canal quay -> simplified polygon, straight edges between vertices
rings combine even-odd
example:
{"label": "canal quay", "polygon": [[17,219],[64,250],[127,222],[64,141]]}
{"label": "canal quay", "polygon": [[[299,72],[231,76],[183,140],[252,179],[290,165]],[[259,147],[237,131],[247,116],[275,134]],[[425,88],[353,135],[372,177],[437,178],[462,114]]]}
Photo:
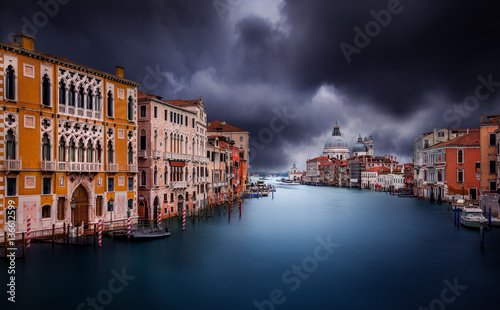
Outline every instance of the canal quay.
{"label": "canal quay", "polygon": [[[454,212],[447,209],[448,205],[410,198],[401,198],[367,190],[327,187],[276,185],[277,191],[273,197],[243,200],[241,218],[235,205],[231,218],[215,209],[215,217],[187,221],[186,230],[182,232],[182,221],[176,218],[162,222],[170,227],[171,237],[147,242],[131,242],[104,237],[102,247],[90,246],[85,247],[33,243],[25,258],[16,261],[16,304],[8,303],[5,291],[1,304],[3,309],[267,309],[496,309],[498,300],[497,293],[500,282],[500,229],[490,229],[486,232],[484,249],[479,246],[479,231],[454,226]],[[2,282],[6,282],[7,261],[2,259]]]}

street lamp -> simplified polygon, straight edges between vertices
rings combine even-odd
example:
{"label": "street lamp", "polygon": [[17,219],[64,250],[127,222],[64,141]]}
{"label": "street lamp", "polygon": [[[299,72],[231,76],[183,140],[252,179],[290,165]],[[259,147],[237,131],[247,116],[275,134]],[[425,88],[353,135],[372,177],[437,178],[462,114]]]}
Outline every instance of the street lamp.
{"label": "street lamp", "polygon": [[73,227],[74,225],[74,210],[76,206],[76,203],[75,202],[73,197],[70,203],[71,211],[72,209],[71,215],[72,219],[71,220]]}

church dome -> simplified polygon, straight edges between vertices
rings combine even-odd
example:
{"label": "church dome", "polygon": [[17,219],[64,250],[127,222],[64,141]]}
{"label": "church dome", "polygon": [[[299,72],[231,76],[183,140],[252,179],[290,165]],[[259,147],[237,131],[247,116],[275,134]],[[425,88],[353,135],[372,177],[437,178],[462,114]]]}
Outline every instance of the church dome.
{"label": "church dome", "polygon": [[363,141],[360,135],[357,142],[353,147],[353,153],[368,152],[368,148],[367,146]]}
{"label": "church dome", "polygon": [[341,134],[340,129],[338,124],[336,123],[332,132],[332,136],[327,139],[324,146],[325,149],[331,149],[348,148],[348,144],[346,140]]}
{"label": "church dome", "polygon": [[368,149],[366,145],[362,143],[361,144],[357,143],[358,144],[355,144],[353,148],[353,152],[368,152]]}
{"label": "church dome", "polygon": [[341,136],[332,136],[328,138],[325,143],[324,148],[348,148],[348,144],[345,138]]}

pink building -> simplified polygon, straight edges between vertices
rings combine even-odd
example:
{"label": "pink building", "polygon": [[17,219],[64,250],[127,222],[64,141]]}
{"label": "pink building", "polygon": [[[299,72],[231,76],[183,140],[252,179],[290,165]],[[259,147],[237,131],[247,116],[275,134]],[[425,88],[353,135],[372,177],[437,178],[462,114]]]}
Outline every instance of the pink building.
{"label": "pink building", "polygon": [[139,92],[138,113],[139,140],[138,147],[138,166],[139,174],[138,207],[139,217],[150,219],[156,219],[159,205],[162,217],[177,216],[184,208],[192,212],[206,203],[205,196],[208,181],[207,168],[208,159],[206,153],[206,115],[202,100],[185,101],[181,100],[164,100],[159,96],[152,95]]}

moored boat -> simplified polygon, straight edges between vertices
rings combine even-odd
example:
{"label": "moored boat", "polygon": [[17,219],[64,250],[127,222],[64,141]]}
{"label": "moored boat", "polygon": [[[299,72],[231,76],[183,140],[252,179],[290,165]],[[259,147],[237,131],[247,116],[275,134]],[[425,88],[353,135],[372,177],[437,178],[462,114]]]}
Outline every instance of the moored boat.
{"label": "moored boat", "polygon": [[462,212],[460,216],[460,222],[463,226],[471,228],[478,228],[482,225],[486,225],[488,223],[486,218],[484,217],[483,212],[480,208],[474,207],[463,207]]}

